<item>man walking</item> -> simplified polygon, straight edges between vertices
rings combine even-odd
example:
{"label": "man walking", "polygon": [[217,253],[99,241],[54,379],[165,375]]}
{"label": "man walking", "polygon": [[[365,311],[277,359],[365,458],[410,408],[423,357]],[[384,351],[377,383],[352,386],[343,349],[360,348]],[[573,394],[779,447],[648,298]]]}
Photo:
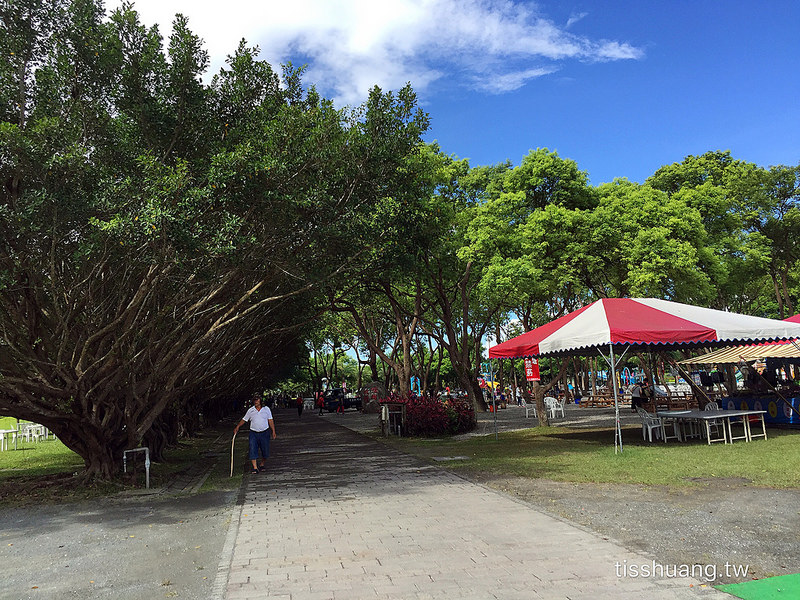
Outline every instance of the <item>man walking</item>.
{"label": "man walking", "polygon": [[[249,458],[253,464],[251,473],[256,474],[266,470],[265,463],[269,455],[270,437],[275,440],[276,434],[273,417],[270,408],[262,405],[260,395],[255,395],[253,399],[253,406],[249,408],[242,420],[237,424],[234,430],[234,436],[246,422],[250,422],[249,443]],[[260,451],[261,456],[260,467],[257,463]]]}

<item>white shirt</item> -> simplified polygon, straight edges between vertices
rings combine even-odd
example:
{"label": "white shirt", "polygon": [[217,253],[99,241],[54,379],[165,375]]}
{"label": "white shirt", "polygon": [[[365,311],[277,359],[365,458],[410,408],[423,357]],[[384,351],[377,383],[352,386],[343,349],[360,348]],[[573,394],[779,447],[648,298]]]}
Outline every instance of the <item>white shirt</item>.
{"label": "white shirt", "polygon": [[244,421],[250,422],[250,430],[256,432],[263,432],[269,428],[269,420],[274,419],[270,409],[266,406],[262,406],[261,410],[256,410],[255,407],[250,407],[243,418]]}

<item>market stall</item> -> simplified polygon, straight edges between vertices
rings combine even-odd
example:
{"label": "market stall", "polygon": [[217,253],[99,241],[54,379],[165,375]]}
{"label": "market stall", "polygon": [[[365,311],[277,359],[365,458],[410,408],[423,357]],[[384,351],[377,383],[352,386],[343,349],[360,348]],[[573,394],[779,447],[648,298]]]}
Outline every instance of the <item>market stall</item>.
{"label": "market stall", "polygon": [[490,348],[489,358],[512,358],[601,354],[607,361],[612,372],[616,427],[615,449],[622,449],[621,427],[619,421],[619,395],[616,373],[619,358],[632,348],[643,351],[682,348],[710,348],[739,343],[800,339],[800,324],[733,313],[650,298],[604,298],[542,326]]}
{"label": "market stall", "polygon": [[[727,393],[721,396],[718,402],[720,407],[729,410],[766,410],[766,423],[796,426],[800,426],[800,343],[796,340],[725,347],[681,362],[683,364],[709,368],[716,373],[720,367],[724,373],[739,373],[736,380],[726,382]],[[709,371],[696,371],[698,375]]]}

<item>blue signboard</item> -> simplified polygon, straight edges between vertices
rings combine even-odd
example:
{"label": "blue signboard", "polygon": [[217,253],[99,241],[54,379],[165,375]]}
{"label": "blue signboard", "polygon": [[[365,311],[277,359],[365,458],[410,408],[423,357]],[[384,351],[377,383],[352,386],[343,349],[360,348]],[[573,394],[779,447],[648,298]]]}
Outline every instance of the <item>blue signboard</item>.
{"label": "blue signboard", "polygon": [[720,409],[733,410],[766,410],[765,419],[766,423],[800,426],[800,418],[795,411],[800,410],[800,397],[786,398],[795,410],[792,410],[788,404],[776,396],[737,396],[721,398],[719,402]]}

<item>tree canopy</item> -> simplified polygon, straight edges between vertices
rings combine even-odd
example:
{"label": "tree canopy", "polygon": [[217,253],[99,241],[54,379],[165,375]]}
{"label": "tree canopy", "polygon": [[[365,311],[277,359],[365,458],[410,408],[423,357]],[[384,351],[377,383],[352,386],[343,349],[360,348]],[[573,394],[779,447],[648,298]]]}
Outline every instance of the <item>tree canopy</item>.
{"label": "tree canopy", "polygon": [[100,1],[80,0],[76,2],[29,2],[15,5],[3,15],[1,39],[9,50],[0,59],[2,82],[0,241],[0,326],[2,333],[0,412],[40,422],[85,459],[88,475],[111,476],[120,464],[123,450],[146,442],[159,452],[175,432],[174,415],[192,398],[202,397],[209,406],[255,390],[296,361],[308,323],[321,306],[315,292],[327,279],[358,273],[381,235],[375,228],[373,207],[378,201],[399,202],[417,187],[413,160],[428,122],[409,87],[392,94],[374,88],[365,104],[352,110],[336,110],[331,102],[302,87],[300,71],[288,65],[279,76],[243,41],[208,86],[200,80],[209,58],[181,15],[165,48],[157,29],[143,26],[128,5],[105,19]]}

